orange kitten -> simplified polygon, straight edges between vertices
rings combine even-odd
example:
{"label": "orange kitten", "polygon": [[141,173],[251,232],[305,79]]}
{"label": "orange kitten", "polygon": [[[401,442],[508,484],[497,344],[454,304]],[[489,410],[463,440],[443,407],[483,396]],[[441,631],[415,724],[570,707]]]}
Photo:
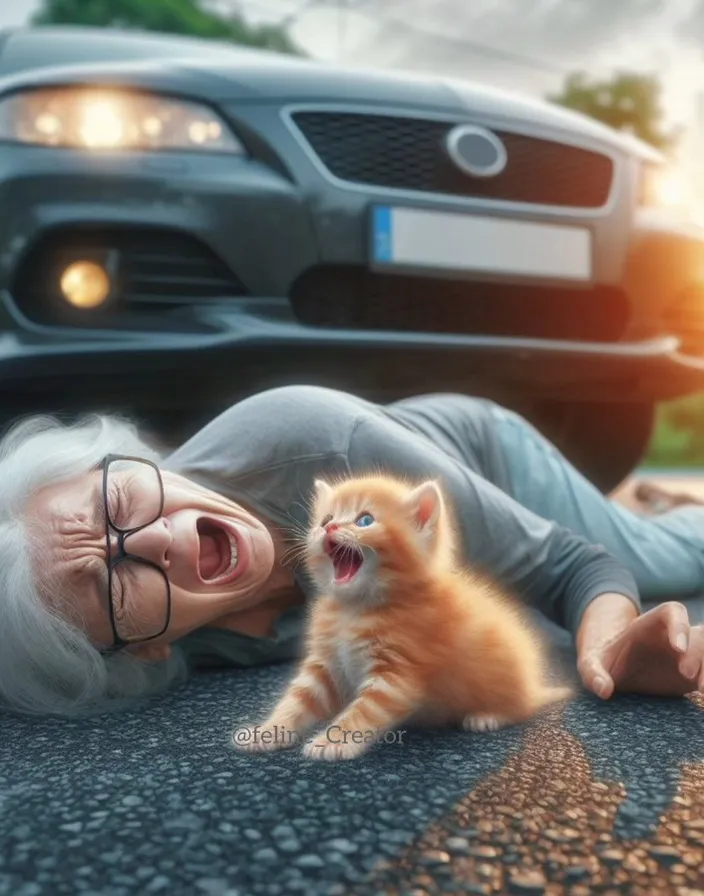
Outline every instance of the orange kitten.
{"label": "orange kitten", "polygon": [[456,541],[450,516],[438,484],[430,481],[414,487],[381,474],[342,481],[332,486],[317,480],[315,505],[306,547],[307,566],[322,595],[313,603],[304,658],[298,673],[268,719],[252,730],[248,750],[276,749],[296,745],[313,729],[332,719],[327,729],[305,745],[304,754],[312,758],[339,759],[356,757],[387,733],[404,724],[461,723],[466,730],[485,731],[530,719],[546,705],[572,696],[569,688],[551,688],[543,681],[544,651],[519,605],[485,578],[458,567],[454,560]]}

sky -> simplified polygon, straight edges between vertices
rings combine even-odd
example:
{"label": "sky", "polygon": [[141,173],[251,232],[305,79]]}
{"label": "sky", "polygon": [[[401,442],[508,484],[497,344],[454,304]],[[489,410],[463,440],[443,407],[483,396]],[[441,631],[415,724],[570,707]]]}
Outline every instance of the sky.
{"label": "sky", "polygon": [[[278,22],[290,16],[292,36],[314,57],[346,64],[425,72],[469,79],[541,96],[557,91],[568,72],[585,68],[592,76],[606,76],[623,69],[657,73],[662,77],[667,120],[689,130],[680,152],[685,160],[699,157],[704,146],[704,100],[700,101],[702,113],[697,125],[698,95],[704,96],[704,0],[203,0],[214,8],[239,11],[254,22]],[[0,0],[0,28],[24,23],[38,4],[38,0]]]}
{"label": "sky", "polygon": [[542,97],[559,91],[568,73],[583,69],[592,77],[609,77],[621,69],[658,74],[663,82],[663,104],[666,122],[684,129],[678,153],[683,170],[704,190],[704,170],[700,164],[704,149],[704,0],[330,0],[327,6],[312,0],[212,0],[263,20],[281,17],[282,11],[307,10],[294,21],[291,34],[314,55],[330,61],[434,73],[473,80]]}

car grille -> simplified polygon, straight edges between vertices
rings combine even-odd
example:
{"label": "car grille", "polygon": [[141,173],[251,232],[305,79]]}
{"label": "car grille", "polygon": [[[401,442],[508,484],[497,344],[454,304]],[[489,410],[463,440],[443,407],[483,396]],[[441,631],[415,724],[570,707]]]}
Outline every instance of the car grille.
{"label": "car grille", "polygon": [[[169,329],[168,310],[175,311],[195,301],[247,295],[245,287],[223,261],[205,245],[191,236],[175,231],[147,228],[95,230],[71,229],[52,233],[34,247],[20,266],[12,288],[13,296],[24,313],[31,319],[44,324],[103,326],[117,325],[138,328],[150,328],[149,311],[153,312],[152,322],[157,329]],[[58,292],[61,271],[74,260],[96,260],[114,265],[115,298],[103,308],[81,311],[70,308]],[[174,316],[175,329],[180,328]]]}
{"label": "car grille", "polygon": [[592,341],[616,341],[625,331],[629,316],[629,305],[626,295],[619,289],[603,286],[586,289],[518,285],[496,282],[447,280],[375,273],[362,267],[332,266],[312,267],[296,281],[291,292],[291,302],[295,316],[306,325],[339,329],[417,332]]}
{"label": "car grille", "polygon": [[586,149],[532,136],[499,130],[494,131],[507,148],[508,164],[502,173],[490,179],[476,178],[464,173],[454,165],[444,150],[444,139],[453,127],[466,122],[450,122],[407,117],[341,112],[306,111],[292,114],[292,119],[320,160],[333,175],[344,181],[381,187],[542,205],[581,208],[598,208],[605,205],[610,194],[614,165],[610,157]]}

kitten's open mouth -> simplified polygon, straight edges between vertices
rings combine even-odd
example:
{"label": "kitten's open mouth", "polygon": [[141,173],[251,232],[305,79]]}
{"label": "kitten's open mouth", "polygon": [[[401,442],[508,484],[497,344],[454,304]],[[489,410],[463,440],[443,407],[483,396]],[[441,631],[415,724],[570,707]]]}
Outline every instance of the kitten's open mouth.
{"label": "kitten's open mouth", "polygon": [[326,551],[333,564],[335,580],[336,585],[347,584],[353,580],[361,568],[364,560],[362,550],[350,543],[338,542],[330,540],[325,544]]}

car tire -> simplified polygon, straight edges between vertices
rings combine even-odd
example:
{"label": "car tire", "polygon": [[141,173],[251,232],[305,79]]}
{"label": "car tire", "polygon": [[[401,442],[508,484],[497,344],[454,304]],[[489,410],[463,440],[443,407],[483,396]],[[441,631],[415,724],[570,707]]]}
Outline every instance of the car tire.
{"label": "car tire", "polygon": [[653,432],[656,407],[651,403],[576,403],[548,402],[539,404],[530,415],[534,424],[556,445],[572,464],[604,494],[610,493],[628,477],[644,458]]}

